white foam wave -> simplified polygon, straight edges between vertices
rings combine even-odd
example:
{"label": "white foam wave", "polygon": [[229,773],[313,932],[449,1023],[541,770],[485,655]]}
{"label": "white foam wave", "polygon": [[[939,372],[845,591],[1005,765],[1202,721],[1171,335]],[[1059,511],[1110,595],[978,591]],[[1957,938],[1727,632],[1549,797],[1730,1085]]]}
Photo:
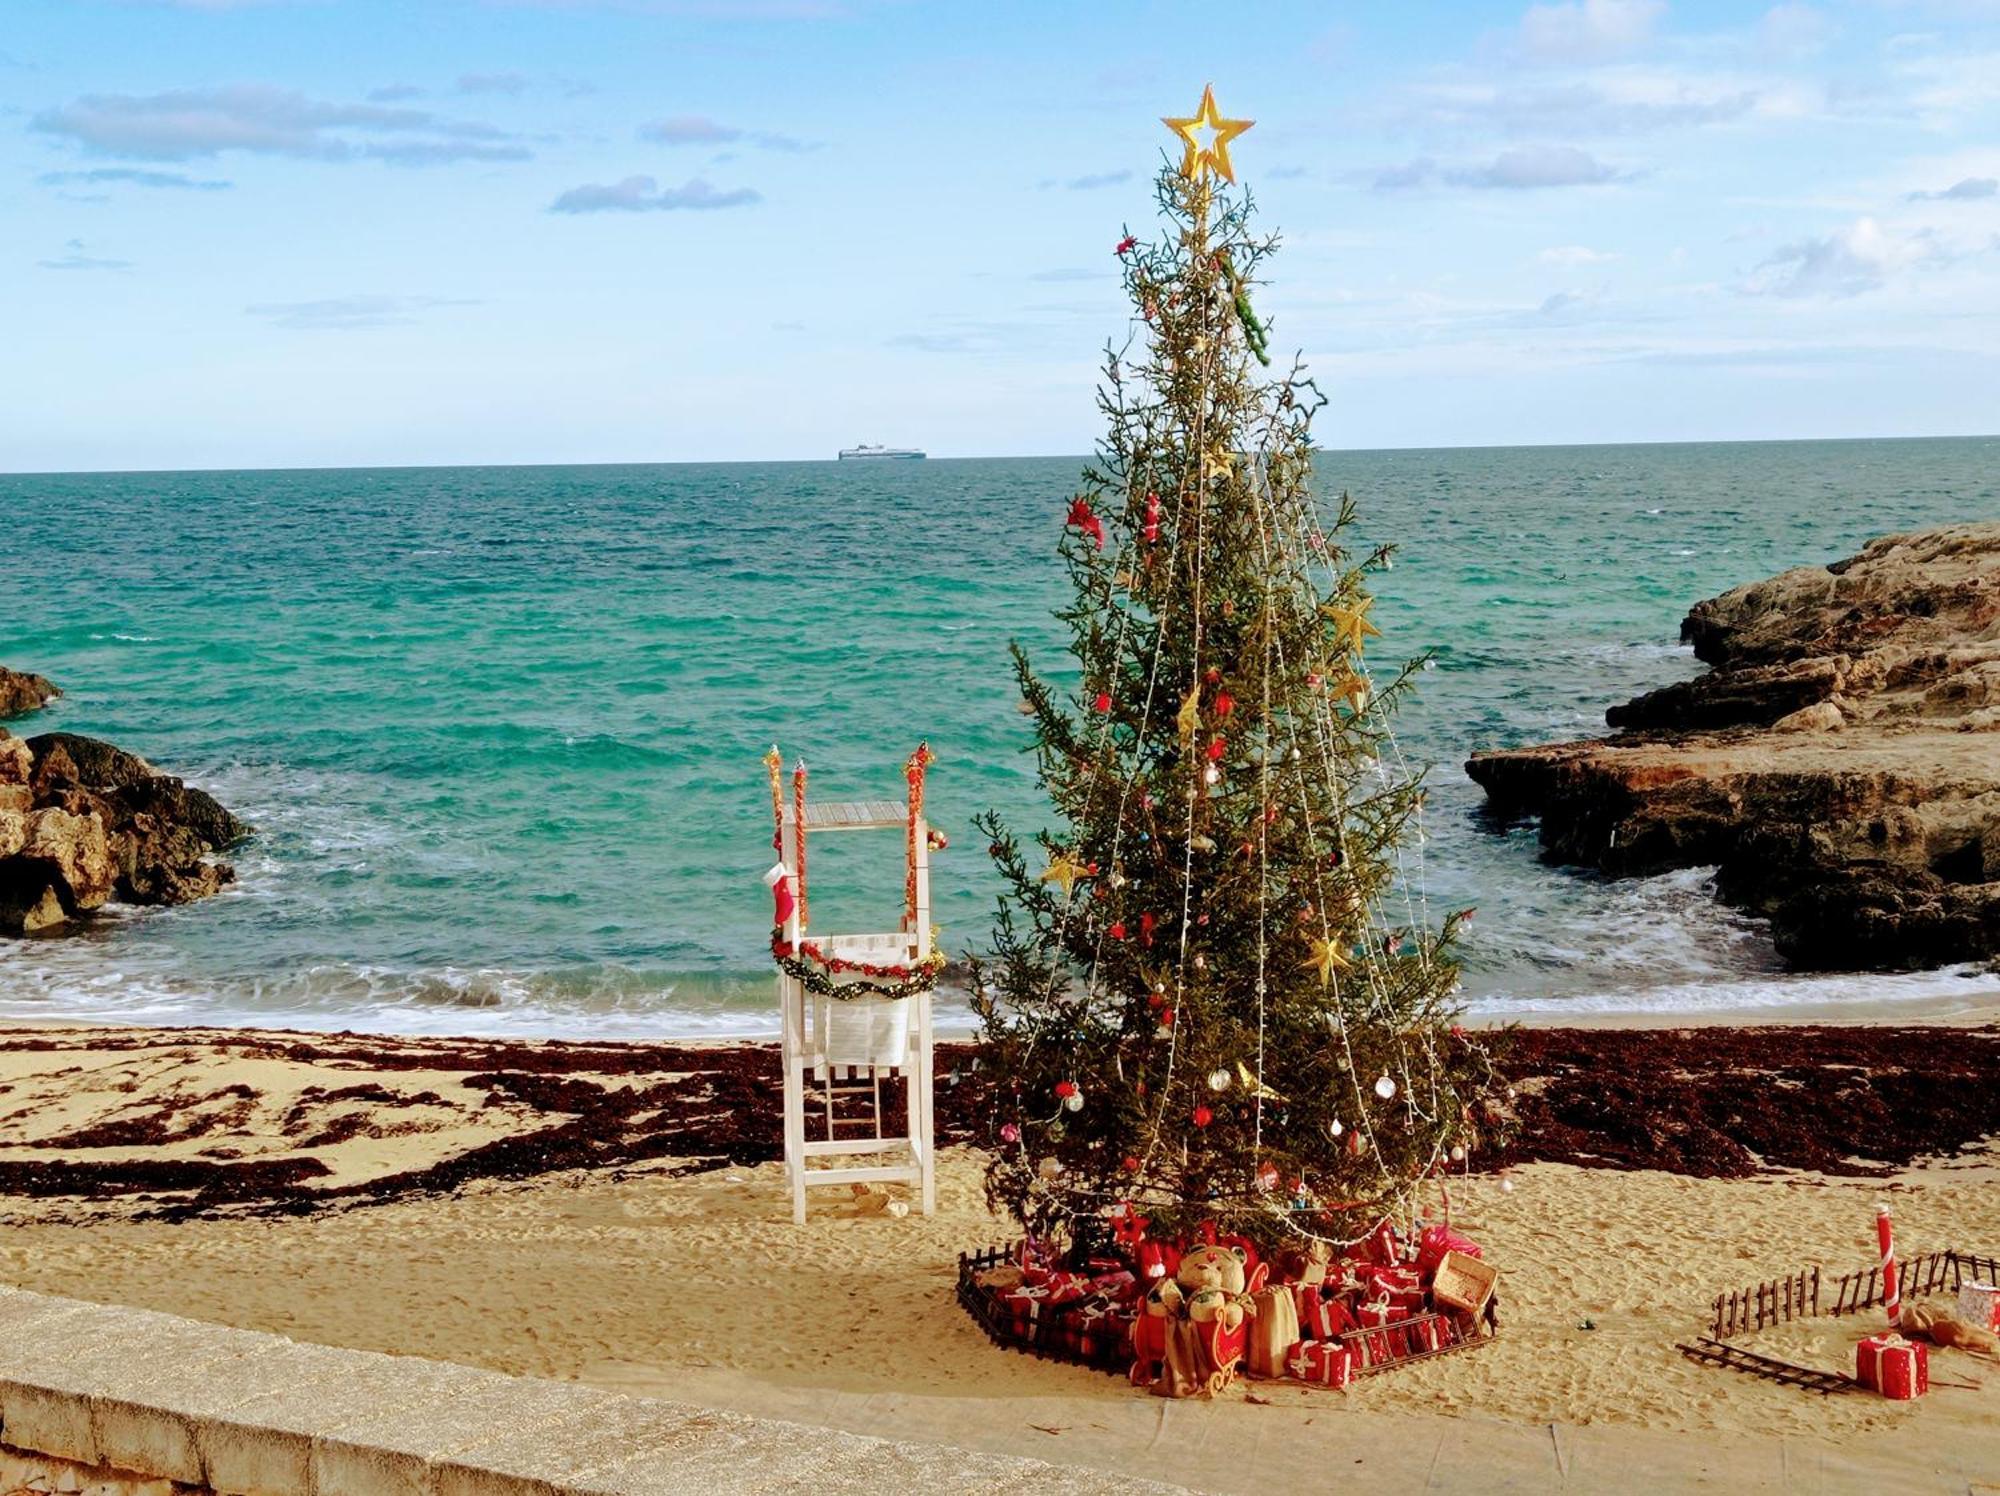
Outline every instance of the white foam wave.
{"label": "white foam wave", "polygon": [[1748,1015],[1774,1010],[1872,1008],[1920,1004],[1928,1009],[1970,1008],[2000,998],[2000,972],[1969,964],[1929,971],[1899,973],[1771,974],[1666,983],[1648,987],[1626,986],[1554,996],[1517,997],[1495,992],[1476,999],[1467,1010],[1475,1016],[1505,1020],[1590,1015],[1642,1015],[1668,1017],[1742,1013]]}

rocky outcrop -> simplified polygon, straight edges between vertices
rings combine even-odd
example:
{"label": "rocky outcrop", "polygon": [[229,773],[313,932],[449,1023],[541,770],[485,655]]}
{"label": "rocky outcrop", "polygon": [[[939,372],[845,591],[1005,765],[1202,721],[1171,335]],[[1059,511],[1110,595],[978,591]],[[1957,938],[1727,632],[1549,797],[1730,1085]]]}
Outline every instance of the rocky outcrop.
{"label": "rocky outcrop", "polygon": [[1626,876],[1713,864],[1721,899],[1768,918],[1780,953],[1798,969],[1894,969],[2000,957],[2000,522],[1885,537],[1833,566],[1799,568],[1695,605],[1681,631],[1711,671],[1607,711],[1612,738],[1475,755],[1466,767],[1500,817],[1539,816],[1545,859]]}
{"label": "rocky outcrop", "polygon": [[77,920],[113,901],[142,905],[182,904],[213,894],[234,880],[232,868],[210,857],[240,840],[249,830],[205,792],[159,772],[143,759],[95,739],[53,732],[23,741],[0,728],[0,934],[23,935],[73,927]]}
{"label": "rocky outcrop", "polygon": [[45,677],[0,667],[0,720],[21,716],[39,709],[61,694],[60,690]]}

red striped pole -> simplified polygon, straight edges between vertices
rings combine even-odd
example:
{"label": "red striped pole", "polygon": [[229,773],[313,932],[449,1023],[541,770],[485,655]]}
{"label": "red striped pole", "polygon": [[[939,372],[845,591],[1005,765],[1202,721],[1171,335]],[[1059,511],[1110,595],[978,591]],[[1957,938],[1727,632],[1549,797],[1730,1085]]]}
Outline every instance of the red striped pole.
{"label": "red striped pole", "polygon": [[1897,1329],[1900,1324],[1900,1297],[1897,1277],[1890,1206],[1883,1202],[1877,1208],[1877,1232],[1882,1266],[1885,1309],[1890,1326]]}

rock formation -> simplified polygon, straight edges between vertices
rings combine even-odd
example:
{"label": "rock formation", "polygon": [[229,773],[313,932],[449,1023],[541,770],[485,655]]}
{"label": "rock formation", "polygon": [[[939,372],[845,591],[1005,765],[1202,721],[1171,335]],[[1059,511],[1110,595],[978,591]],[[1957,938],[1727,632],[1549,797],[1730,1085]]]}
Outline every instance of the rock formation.
{"label": "rock formation", "polygon": [[[114,900],[139,905],[182,904],[215,893],[235,878],[230,866],[206,859],[241,839],[249,830],[209,795],[157,770],[142,758],[97,740],[66,733],[51,733],[23,740],[0,728],[0,934],[23,935],[58,929]],[[0,694],[11,680],[41,681],[0,671]]]}
{"label": "rock formation", "polygon": [[1681,631],[1710,672],[1610,709],[1611,738],[1479,754],[1465,765],[1500,816],[1539,816],[1545,859],[1630,876],[1713,864],[1722,900],[1768,918],[1779,953],[1797,969],[1900,969],[2000,957],[2000,523],[1977,523],[1878,539],[1851,558],[1823,567],[1801,567],[1695,605]]}
{"label": "rock formation", "polygon": [[0,667],[0,720],[21,716],[38,709],[62,694],[60,690],[44,677]]}

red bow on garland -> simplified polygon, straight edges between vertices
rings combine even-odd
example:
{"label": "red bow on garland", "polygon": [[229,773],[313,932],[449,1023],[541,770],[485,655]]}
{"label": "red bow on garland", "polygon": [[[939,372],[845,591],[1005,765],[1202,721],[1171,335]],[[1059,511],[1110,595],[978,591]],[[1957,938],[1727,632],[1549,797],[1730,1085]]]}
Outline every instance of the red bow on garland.
{"label": "red bow on garland", "polygon": [[1072,502],[1065,524],[1074,527],[1092,537],[1099,551],[1103,548],[1105,536],[1101,522],[1092,509],[1088,499],[1079,497]]}

